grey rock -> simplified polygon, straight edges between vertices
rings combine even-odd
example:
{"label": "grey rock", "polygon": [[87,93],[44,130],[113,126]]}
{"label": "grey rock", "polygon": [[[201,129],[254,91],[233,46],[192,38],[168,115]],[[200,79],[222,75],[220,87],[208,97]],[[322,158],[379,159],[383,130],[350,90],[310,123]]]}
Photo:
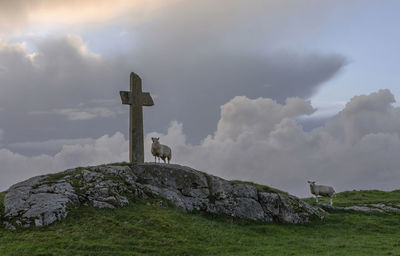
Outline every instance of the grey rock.
{"label": "grey rock", "polygon": [[210,189],[213,197],[217,200],[223,200],[230,197],[232,194],[232,192],[233,184],[230,182],[221,178],[209,175],[210,183]]}
{"label": "grey rock", "polygon": [[94,182],[99,181],[101,181],[104,177],[105,176],[101,173],[96,172],[87,170],[83,170],[82,173],[83,178],[86,183]]}
{"label": "grey rock", "polygon": [[280,222],[299,223],[307,223],[312,219],[318,216],[323,216],[327,214],[321,209],[313,207],[306,203],[293,196],[286,194],[281,194],[270,192],[261,192],[257,195],[259,196],[259,200],[265,212],[270,218]]}
{"label": "grey rock", "polygon": [[16,227],[10,223],[6,221],[2,223],[4,224],[4,225],[7,229],[12,230],[16,230]]}
{"label": "grey rock", "polygon": [[263,209],[259,202],[258,202],[252,198],[237,198],[233,201],[235,201],[235,206],[232,211],[233,211],[233,217],[243,218],[247,219],[256,220],[264,220],[264,216],[265,214]]}
{"label": "grey rock", "polygon": [[256,187],[246,184],[234,184],[232,187],[232,194],[236,197],[240,197],[251,198],[255,200],[258,200],[257,190]]}
{"label": "grey rock", "polygon": [[260,192],[259,195],[259,199],[262,206],[264,210],[267,214],[271,216],[275,216],[279,215],[280,209],[280,198],[279,194],[274,193]]}
{"label": "grey rock", "polygon": [[356,205],[344,207],[333,206],[326,204],[321,203],[319,206],[324,209],[329,211],[331,210],[352,211],[356,211],[368,213],[385,213],[396,212],[400,212],[400,208],[395,207],[387,205],[383,203],[373,204],[360,205]]}
{"label": "grey rock", "polygon": [[93,207],[102,208],[109,208],[113,209],[116,208],[112,205],[106,202],[99,201],[95,200],[92,200],[92,205]]}
{"label": "grey rock", "polygon": [[376,208],[373,208],[365,206],[352,206],[348,207],[344,207],[344,210],[349,210],[365,212],[378,212],[383,213],[384,211],[384,210]]}
{"label": "grey rock", "polygon": [[248,184],[238,184],[180,165],[147,163],[133,166],[97,166],[93,167],[70,169],[54,176],[45,175],[32,178],[14,185],[9,189],[4,201],[5,211],[5,220],[4,225],[11,230],[23,226],[47,226],[66,217],[70,209],[84,205],[88,205],[98,208],[114,208],[126,206],[134,198],[159,198],[163,207],[167,201],[188,212],[202,211],[217,214],[223,214],[235,218],[240,218],[268,222],[272,221],[296,223],[306,223],[313,219],[323,219],[327,214],[320,208],[311,206],[296,197],[285,194],[270,192],[259,192],[256,187]]}
{"label": "grey rock", "polygon": [[371,204],[370,206],[381,209],[386,212],[400,212],[400,209],[396,207],[391,206],[383,204],[384,203],[380,203],[378,204]]}

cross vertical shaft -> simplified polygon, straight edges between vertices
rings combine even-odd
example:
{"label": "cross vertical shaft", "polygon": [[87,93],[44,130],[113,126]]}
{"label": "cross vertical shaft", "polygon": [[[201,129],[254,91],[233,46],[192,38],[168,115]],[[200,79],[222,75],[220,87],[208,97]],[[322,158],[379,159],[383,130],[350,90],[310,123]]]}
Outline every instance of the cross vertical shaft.
{"label": "cross vertical shaft", "polygon": [[142,82],[139,76],[132,72],[130,76],[130,90],[132,94],[132,102],[130,106],[130,130],[129,134],[130,148],[130,162],[134,162],[143,163],[144,161],[144,150],[143,127],[143,110],[141,102],[142,85],[141,84]]}

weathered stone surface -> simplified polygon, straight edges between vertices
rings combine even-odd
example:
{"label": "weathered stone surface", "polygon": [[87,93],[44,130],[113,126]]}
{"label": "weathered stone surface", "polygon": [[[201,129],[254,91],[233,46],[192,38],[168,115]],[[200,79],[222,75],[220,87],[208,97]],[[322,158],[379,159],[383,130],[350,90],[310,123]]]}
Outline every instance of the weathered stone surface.
{"label": "weathered stone surface", "polygon": [[231,217],[262,221],[272,221],[296,223],[306,223],[313,219],[322,219],[326,214],[322,209],[313,207],[293,196],[284,193],[259,191],[253,185],[233,183],[223,179],[197,171],[189,167],[177,165],[146,163],[132,166],[100,166],[71,169],[58,174],[38,176],[14,185],[9,189],[4,201],[5,211],[5,226],[10,229],[22,226],[45,226],[65,218],[68,214],[68,210],[79,205],[88,205],[99,208],[114,208],[126,206],[133,198],[159,198],[167,201],[188,212],[201,211],[217,214],[223,214]]}
{"label": "weathered stone surface", "polygon": [[306,203],[293,196],[270,192],[259,192],[259,200],[263,206],[264,210],[273,220],[281,222],[299,223],[303,223],[308,222],[316,216],[322,215],[325,213],[321,209],[313,207]]}
{"label": "weathered stone surface", "polygon": [[[51,184],[41,183],[46,180],[45,176],[39,176],[17,184],[10,188],[4,200],[5,212],[5,217],[10,219],[17,218],[14,224],[21,226],[21,225],[28,226],[32,224],[39,226],[48,225],[67,216],[67,205],[79,202],[78,197],[70,183],[63,181],[59,183]],[[13,225],[10,223],[4,223],[8,226]]]}

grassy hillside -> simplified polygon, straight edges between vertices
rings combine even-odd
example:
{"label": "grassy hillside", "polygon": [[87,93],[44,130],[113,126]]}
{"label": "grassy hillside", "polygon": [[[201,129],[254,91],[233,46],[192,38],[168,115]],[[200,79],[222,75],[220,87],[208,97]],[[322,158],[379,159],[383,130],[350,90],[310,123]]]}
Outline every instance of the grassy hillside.
{"label": "grassy hillside", "polygon": [[[138,201],[128,207],[114,210],[106,209],[102,210],[86,207],[73,210],[63,222],[44,228],[29,228],[12,232],[0,227],[0,255],[400,255],[400,215],[390,214],[332,213],[326,220],[304,225],[280,224],[241,221],[201,214],[187,214],[171,206],[161,206],[159,200]],[[390,192],[364,191],[360,192],[346,192],[337,196],[345,203],[354,199],[360,203],[364,201],[376,200],[383,201],[389,198],[397,200],[398,191]],[[375,195],[372,199],[363,195]],[[381,194],[382,198],[377,197]]]}

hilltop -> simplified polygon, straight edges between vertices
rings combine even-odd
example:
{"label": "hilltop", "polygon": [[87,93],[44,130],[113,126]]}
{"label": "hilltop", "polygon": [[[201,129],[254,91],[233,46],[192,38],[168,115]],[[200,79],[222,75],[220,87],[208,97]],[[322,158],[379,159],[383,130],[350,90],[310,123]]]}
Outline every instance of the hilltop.
{"label": "hilltop", "polygon": [[322,219],[327,215],[321,208],[310,205],[296,197],[270,187],[237,181],[229,181],[185,166],[166,164],[145,163],[133,165],[107,165],[70,169],[59,173],[34,177],[11,186],[4,199],[4,223],[8,229],[15,229],[19,227],[40,226],[46,226],[65,218],[71,209],[82,206],[91,206],[97,208],[112,208],[124,207],[139,199],[159,199],[161,204],[172,204],[187,212],[203,212],[223,215],[236,218],[270,222],[305,223],[318,219]]}

